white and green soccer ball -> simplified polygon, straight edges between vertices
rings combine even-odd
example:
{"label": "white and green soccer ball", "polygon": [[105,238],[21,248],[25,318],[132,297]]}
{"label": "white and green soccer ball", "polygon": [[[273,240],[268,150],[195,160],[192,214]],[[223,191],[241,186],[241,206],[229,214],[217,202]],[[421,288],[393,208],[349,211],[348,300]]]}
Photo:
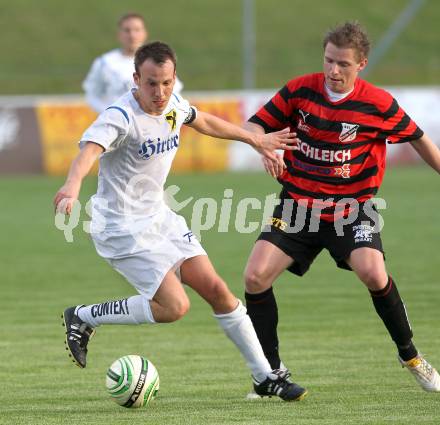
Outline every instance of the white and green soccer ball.
{"label": "white and green soccer ball", "polygon": [[131,408],[137,408],[145,406],[156,396],[159,390],[159,376],[156,368],[147,358],[137,355],[127,355],[116,360],[110,367],[107,372],[106,381],[107,390],[113,400],[118,404],[124,407]]}

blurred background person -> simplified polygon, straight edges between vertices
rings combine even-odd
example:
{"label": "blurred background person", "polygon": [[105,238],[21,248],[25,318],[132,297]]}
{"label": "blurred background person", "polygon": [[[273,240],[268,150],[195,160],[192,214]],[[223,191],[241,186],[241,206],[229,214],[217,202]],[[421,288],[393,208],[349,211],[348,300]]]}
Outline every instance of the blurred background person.
{"label": "blurred background person", "polygon": [[[92,109],[99,113],[103,111],[111,104],[134,86],[133,75],[134,69],[134,55],[137,49],[143,44],[147,42],[148,37],[148,33],[143,16],[136,13],[129,13],[122,16],[118,22],[118,39],[120,47],[105,53],[95,59],[82,85],[85,92],[87,102]],[[180,93],[183,87],[182,83],[177,77],[174,89],[174,93]]]}

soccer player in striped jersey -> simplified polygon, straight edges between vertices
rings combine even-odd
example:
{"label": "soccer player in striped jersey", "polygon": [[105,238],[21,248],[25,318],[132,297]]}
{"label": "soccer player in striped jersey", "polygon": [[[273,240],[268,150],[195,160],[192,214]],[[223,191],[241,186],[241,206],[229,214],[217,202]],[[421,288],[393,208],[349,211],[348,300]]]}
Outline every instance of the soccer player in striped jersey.
{"label": "soccer player in striped jersey", "polygon": [[412,340],[413,333],[395,281],[386,270],[378,225],[380,217],[371,199],[377,192],[384,176],[386,143],[410,143],[423,160],[440,174],[440,150],[405,112],[389,93],[359,78],[358,74],[366,67],[370,43],[366,33],[358,23],[348,22],[328,32],[323,42],[324,52],[323,72],[305,75],[291,80],[246,123],[246,128],[259,133],[271,132],[289,126],[300,140],[298,150],[287,151],[275,161],[264,159],[265,169],[282,184],[281,204],[275,208],[273,216],[256,243],[248,261],[245,274],[247,308],[266,355],[272,367],[284,367],[279,355],[277,329],[278,317],[276,301],[272,289],[273,282],[286,269],[300,277],[306,272],[315,258],[324,248],[328,250],[339,267],[353,271],[368,289],[377,312],[397,347],[399,362],[411,372],[425,391],[440,391],[440,375],[417,350]]}

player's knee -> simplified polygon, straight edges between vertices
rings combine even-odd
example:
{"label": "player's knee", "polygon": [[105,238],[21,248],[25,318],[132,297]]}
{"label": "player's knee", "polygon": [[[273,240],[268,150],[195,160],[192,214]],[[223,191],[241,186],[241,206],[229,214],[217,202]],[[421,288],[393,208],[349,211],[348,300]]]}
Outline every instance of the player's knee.
{"label": "player's knee", "polygon": [[231,293],[230,292],[226,284],[220,277],[216,275],[211,278],[207,283],[206,281],[206,287],[208,288],[208,292],[207,297],[209,298],[208,302],[218,302],[222,303],[226,299],[228,298]]}
{"label": "player's knee", "polygon": [[190,302],[188,298],[186,297],[182,300],[181,300],[178,306],[178,308],[176,312],[179,317],[178,316],[179,320],[181,318],[189,311],[190,307]]}
{"label": "player's knee", "polygon": [[358,275],[361,280],[369,289],[374,290],[381,290],[386,286],[388,279],[386,272],[381,268],[372,265],[364,268],[358,272]]}
{"label": "player's knee", "polygon": [[247,268],[244,275],[244,278],[247,292],[255,293],[262,292],[267,289],[268,289],[271,284],[269,277],[262,269],[254,268]]}
{"label": "player's knee", "polygon": [[169,322],[173,322],[178,320],[182,318],[188,311],[190,307],[190,303],[189,299],[186,297],[184,298],[180,298],[175,300],[169,305],[167,310]]}

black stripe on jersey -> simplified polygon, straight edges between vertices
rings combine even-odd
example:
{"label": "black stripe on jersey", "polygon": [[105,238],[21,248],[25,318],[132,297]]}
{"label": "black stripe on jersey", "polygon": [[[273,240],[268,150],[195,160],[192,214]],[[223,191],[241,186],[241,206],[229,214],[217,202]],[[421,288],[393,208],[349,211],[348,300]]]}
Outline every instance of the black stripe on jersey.
{"label": "black stripe on jersey", "polygon": [[330,109],[341,110],[353,111],[375,116],[383,118],[383,114],[375,105],[370,103],[353,100],[348,100],[340,104],[334,104],[327,101],[325,97],[321,93],[317,92],[310,88],[306,87],[301,87],[290,94],[290,99],[300,98],[303,99],[308,100]]}
{"label": "black stripe on jersey", "polygon": [[270,126],[264,121],[256,115],[254,115],[248,119],[248,122],[254,123],[259,125],[264,129],[265,133],[269,133],[278,130]]}
{"label": "black stripe on jersey", "polygon": [[356,183],[364,180],[373,176],[377,175],[378,169],[377,165],[363,170],[359,173],[355,175],[348,178],[329,176],[311,174],[293,167],[291,162],[287,159],[285,159],[287,170],[291,176],[295,176],[309,180],[316,181],[333,185],[339,185]]}
{"label": "black stripe on jersey", "polygon": [[379,188],[377,187],[369,187],[361,190],[355,193],[349,194],[342,194],[338,193],[334,194],[325,194],[317,192],[312,192],[301,188],[297,186],[290,182],[279,179],[278,180],[283,186],[287,190],[294,193],[316,199],[323,200],[333,198],[334,201],[337,202],[342,199],[347,198],[351,198],[356,199],[362,196],[367,195],[375,195]]}
{"label": "black stripe on jersey", "polygon": [[[420,139],[424,134],[423,130],[421,130],[418,126],[415,131],[410,135],[400,139],[400,140],[394,143],[395,144],[397,144],[409,142]],[[392,142],[387,142],[390,143]]]}
{"label": "black stripe on jersey", "polygon": [[280,109],[270,100],[264,107],[268,113],[281,123],[285,123],[286,121],[286,117]]}
{"label": "black stripe on jersey", "polygon": [[379,131],[376,137],[377,140],[385,141],[390,134],[389,132],[385,131],[381,131],[380,133]]}
{"label": "black stripe on jersey", "polygon": [[411,121],[410,117],[405,113],[402,118],[393,128],[390,132],[392,134],[398,133],[403,131],[407,128]]}
{"label": "black stripe on jersey", "polygon": [[319,140],[312,138],[305,133],[301,130],[297,129],[297,137],[302,141],[315,148],[338,151],[341,150],[353,149],[373,143],[374,143],[374,140],[367,140],[360,142],[350,143],[330,142]]}
{"label": "black stripe on jersey", "polygon": [[296,151],[292,151],[292,155],[297,159],[305,163],[318,166],[329,167],[337,166],[347,164],[362,164],[366,160],[370,153],[369,152],[365,152],[349,160],[341,162],[335,162],[331,163],[324,161],[308,157],[300,151],[298,150]]}
{"label": "black stripe on jersey", "polygon": [[399,108],[399,106],[396,100],[393,97],[393,101],[387,111],[386,110],[383,114],[384,119],[386,120],[392,117],[398,112]]}
{"label": "black stripe on jersey", "polygon": [[[318,130],[327,131],[331,131],[339,134],[342,130],[342,126],[341,121],[332,121],[320,118],[310,113],[307,117],[307,122],[306,124],[311,126]],[[351,123],[359,126],[357,130],[358,134],[362,132],[374,132],[378,129],[375,127],[365,125],[356,123]],[[289,120],[291,126],[296,127],[298,122],[292,116]],[[350,124],[350,122],[344,121],[345,122]]]}
{"label": "black stripe on jersey", "polygon": [[286,104],[288,103],[291,96],[291,94],[287,86],[286,85],[278,92],[279,94],[286,103]]}
{"label": "black stripe on jersey", "polygon": [[[398,141],[393,143],[402,143],[409,142],[415,140],[416,140],[422,137],[424,133],[418,126],[412,134],[399,139]],[[382,131],[378,133],[377,138],[380,139],[385,140],[390,136],[396,135],[396,132],[393,132],[394,130],[395,129],[391,130]],[[400,122],[394,127],[396,128],[400,123]],[[390,143],[392,142],[387,142]]]}
{"label": "black stripe on jersey", "polygon": [[370,152],[365,152],[355,157],[348,161],[341,163],[344,164],[361,164],[370,156]]}
{"label": "black stripe on jersey", "polygon": [[[321,208],[320,211],[321,215],[332,215],[334,214],[336,210],[336,206],[328,206],[330,207]],[[292,199],[288,191],[283,187],[279,196],[282,202],[286,199]],[[363,202],[358,205],[365,205],[365,203],[370,201],[363,201]],[[313,209],[307,206],[307,210],[310,211]],[[348,205],[348,202],[347,204],[344,205]]]}

